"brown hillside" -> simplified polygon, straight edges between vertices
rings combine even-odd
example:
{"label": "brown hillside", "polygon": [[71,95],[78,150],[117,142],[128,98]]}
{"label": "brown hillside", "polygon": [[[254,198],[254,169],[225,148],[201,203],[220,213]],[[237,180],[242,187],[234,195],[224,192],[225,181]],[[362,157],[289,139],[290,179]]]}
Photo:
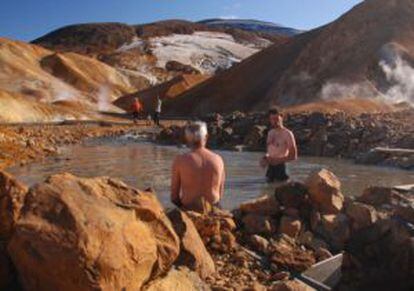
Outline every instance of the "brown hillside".
{"label": "brown hillside", "polygon": [[209,78],[210,76],[196,74],[184,74],[171,79],[171,80],[150,88],[139,91],[135,93],[126,95],[119,98],[112,103],[126,111],[130,111],[134,98],[138,97],[143,104],[146,110],[152,111],[155,105],[156,97],[158,96],[164,100],[164,104],[173,101],[175,97]]}
{"label": "brown hillside", "polygon": [[385,93],[393,83],[387,81],[379,65],[380,61],[386,61],[391,65],[395,64],[395,58],[398,54],[409,63],[414,63],[414,0],[368,0],[358,5],[334,22],[318,29],[297,36],[285,43],[272,46],[245,60],[228,71],[217,76],[183,94],[169,110],[178,114],[200,114],[214,111],[225,112],[236,110],[250,110],[263,109],[272,104],[289,105],[298,104],[325,99],[335,99],[341,97],[375,97]]}
{"label": "brown hillside", "polygon": [[[2,96],[0,115],[0,121],[41,121],[42,115],[47,121],[53,120],[52,115],[60,116],[64,113],[70,112],[70,118],[76,118],[81,116],[75,112],[82,113],[91,110],[118,110],[110,104],[114,99],[142,88],[148,85],[145,81],[139,86],[138,78],[145,79],[138,76],[131,77],[95,59],[73,53],[57,53],[32,44],[0,38],[0,89]],[[71,107],[55,105],[64,100],[70,101]],[[136,82],[131,82],[133,78]]]}
{"label": "brown hillside", "polygon": [[118,23],[89,23],[87,24],[80,24],[72,25],[60,28],[33,41],[34,44],[37,44],[56,51],[75,52],[88,55],[105,52],[110,52],[117,48],[123,44],[132,40],[136,33],[134,28],[126,24]]}

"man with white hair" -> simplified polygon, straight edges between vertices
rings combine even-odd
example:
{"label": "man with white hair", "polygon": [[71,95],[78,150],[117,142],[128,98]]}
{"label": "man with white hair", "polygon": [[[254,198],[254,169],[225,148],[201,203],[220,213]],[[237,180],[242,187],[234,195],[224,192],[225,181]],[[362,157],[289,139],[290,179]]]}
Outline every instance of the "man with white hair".
{"label": "man with white hair", "polygon": [[187,210],[191,210],[204,213],[211,211],[213,205],[217,205],[223,195],[225,178],[224,164],[221,157],[206,148],[207,136],[208,136],[207,127],[204,122],[195,122],[186,126],[185,131],[185,138],[188,146],[191,150],[187,153],[177,156],[173,162],[171,188],[171,199],[174,204]]}

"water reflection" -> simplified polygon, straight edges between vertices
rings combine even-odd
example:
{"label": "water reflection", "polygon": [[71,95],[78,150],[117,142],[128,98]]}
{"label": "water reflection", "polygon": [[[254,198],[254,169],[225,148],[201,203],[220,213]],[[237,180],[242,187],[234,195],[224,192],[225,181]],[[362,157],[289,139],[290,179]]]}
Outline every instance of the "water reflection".
{"label": "water reflection", "polygon": [[[89,177],[98,176],[107,176],[116,177],[135,187],[142,189],[150,187],[155,189],[163,205],[170,206],[169,198],[170,170],[173,158],[179,153],[186,150],[175,147],[158,146],[150,143],[113,142],[97,143],[92,143],[87,145],[64,148],[61,157],[48,159],[43,162],[9,169],[10,172],[29,185],[41,181],[51,174],[62,172],[70,172],[76,175]],[[370,185],[381,185],[385,186],[414,183],[414,173],[395,169],[355,165],[351,162],[342,160],[323,158],[302,157],[297,161],[289,166],[289,172],[292,178],[301,181],[313,170],[323,167],[330,169],[339,177],[343,185],[343,192],[348,195],[359,195],[363,189]],[[261,194],[273,192],[274,185],[265,184],[264,171],[257,163],[262,153],[244,153],[224,151],[220,152],[226,163],[227,180],[225,196],[222,203],[223,207],[230,209],[235,207],[243,201],[256,197]]]}

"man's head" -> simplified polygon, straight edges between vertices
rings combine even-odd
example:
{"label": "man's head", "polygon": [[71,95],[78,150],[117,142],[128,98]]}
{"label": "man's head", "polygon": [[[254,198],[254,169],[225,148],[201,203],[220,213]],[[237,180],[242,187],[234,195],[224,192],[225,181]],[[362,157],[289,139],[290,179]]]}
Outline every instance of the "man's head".
{"label": "man's head", "polygon": [[203,147],[206,145],[208,133],[207,128],[207,126],[205,122],[193,122],[185,127],[185,137],[187,144],[190,148],[196,148]]}
{"label": "man's head", "polygon": [[272,127],[274,127],[278,128],[283,126],[283,116],[279,108],[275,107],[271,107],[268,112],[269,120],[270,123]]}

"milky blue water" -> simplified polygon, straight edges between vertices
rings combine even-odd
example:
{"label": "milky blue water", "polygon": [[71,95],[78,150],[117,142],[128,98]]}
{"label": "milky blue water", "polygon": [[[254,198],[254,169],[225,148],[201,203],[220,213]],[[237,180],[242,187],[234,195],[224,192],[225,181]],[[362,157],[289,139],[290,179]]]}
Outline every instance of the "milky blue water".
{"label": "milky blue water", "polygon": [[[170,169],[174,157],[187,149],[170,146],[161,146],[141,141],[137,142],[122,138],[116,141],[96,141],[81,145],[72,146],[61,149],[61,154],[56,158],[49,158],[41,162],[11,168],[7,170],[29,185],[42,181],[49,175],[62,172],[70,172],[76,175],[89,177],[98,176],[109,176],[118,178],[130,185],[142,189],[152,187],[164,205],[169,206]],[[296,180],[302,181],[314,170],[324,167],[334,172],[339,178],[342,183],[344,195],[360,195],[365,188],[371,185],[391,186],[414,183],[414,172],[405,171],[396,169],[357,165],[350,161],[337,159],[313,157],[300,157],[298,161],[291,163],[288,167],[289,175]],[[258,162],[262,153],[217,151],[225,160],[227,178],[225,195],[222,202],[223,207],[229,209],[236,207],[242,202],[266,193],[272,193],[275,185],[265,184],[265,170],[260,167]]]}

